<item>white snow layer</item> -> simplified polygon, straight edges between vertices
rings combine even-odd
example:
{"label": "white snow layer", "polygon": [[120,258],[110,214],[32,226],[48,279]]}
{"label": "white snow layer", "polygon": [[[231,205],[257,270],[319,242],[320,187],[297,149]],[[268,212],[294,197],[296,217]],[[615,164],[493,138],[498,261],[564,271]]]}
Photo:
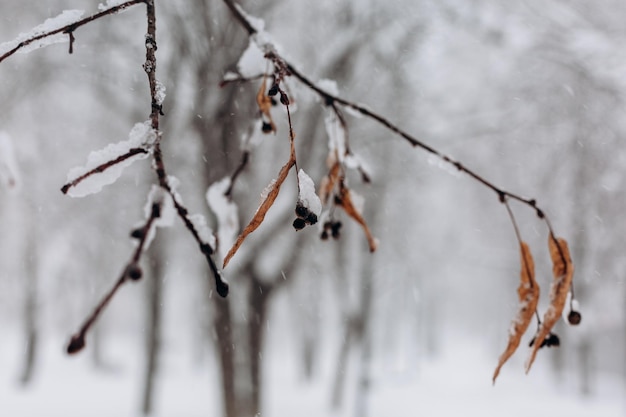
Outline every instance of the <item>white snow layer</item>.
{"label": "white snow layer", "polygon": [[[151,189],[148,195],[147,201],[144,207],[144,216],[146,220],[150,218],[152,213],[152,206],[157,203],[160,207],[160,216],[153,221],[152,226],[147,231],[147,235],[144,242],[143,251],[148,249],[156,234],[156,227],[169,227],[173,225],[175,217],[175,211],[173,202],[171,197],[168,192],[158,185],[152,185]],[[142,226],[145,222],[141,222],[138,226]]]}
{"label": "white snow layer", "polygon": [[98,10],[103,11],[117,6],[125,2],[127,0],[107,0],[107,2],[105,3],[100,3],[98,6]]}
{"label": "white snow layer", "polygon": [[313,181],[308,174],[307,174],[301,168],[298,173],[299,195],[299,201],[307,208],[319,218],[321,216],[322,208],[322,204],[315,190],[315,185]]}
{"label": "white snow layer", "polygon": [[195,214],[188,216],[189,219],[198,233],[200,239],[203,243],[208,244],[214,252],[216,248],[216,239],[213,231],[207,224],[205,217],[201,214]]}
{"label": "white snow layer", "polygon": [[264,73],[266,71],[267,63],[265,58],[265,54],[259,47],[255,41],[251,39],[248,47],[241,56],[237,65],[238,70],[241,75],[246,78],[257,76]]}
{"label": "white snow layer", "polygon": [[341,122],[333,110],[329,110],[325,120],[325,125],[329,140],[328,146],[331,153],[335,153],[339,161],[343,163],[346,152],[346,138],[347,134]]}
{"label": "white snow layer", "polygon": [[162,105],[164,100],[166,96],[166,88],[161,82],[157,80],[156,83],[156,92],[155,96],[156,104],[160,106]]}
{"label": "white snow layer", "polygon": [[0,183],[4,184],[7,188],[12,188],[16,186],[18,181],[17,166],[13,144],[10,136],[6,133],[0,131]]}
{"label": "white snow layer", "polygon": [[152,223],[156,226],[161,227],[169,227],[173,225],[175,217],[175,211],[172,199],[168,192],[158,185],[152,185],[146,205],[144,207],[144,215],[146,220],[149,219],[152,213],[152,206],[157,203],[160,207],[160,216]]}
{"label": "white snow layer", "polygon": [[[79,20],[84,14],[84,10],[66,10],[57,16],[47,19],[41,24],[35,27],[28,32],[20,33],[17,37],[10,41],[0,44],[0,55],[3,54],[16,47],[22,42],[48,32],[54,31]],[[69,42],[69,35],[60,33],[55,35],[44,38],[34,42],[20,49],[18,53],[27,53],[40,48],[56,43]]]}
{"label": "white snow layer", "polygon": [[339,94],[339,90],[336,81],[328,79],[322,79],[317,83],[317,87],[329,94],[334,96],[338,96]]}
{"label": "white snow layer", "polygon": [[[148,121],[141,123],[137,123],[130,132],[128,140],[108,145],[103,149],[91,152],[88,156],[86,165],[80,167],[76,167],[70,170],[67,175],[67,182],[69,183],[99,166],[115,160],[121,156],[127,154],[132,148],[144,148],[153,144],[156,139],[156,133],[152,128],[150,122]],[[105,186],[114,183],[121,175],[124,169],[135,161],[147,158],[148,153],[139,153],[109,167],[101,172],[95,173],[89,176],[75,186],[70,188],[67,194],[72,197],[82,197],[99,192]]]}
{"label": "white snow layer", "polygon": [[228,176],[210,186],[207,191],[206,196],[207,203],[217,218],[217,237],[218,243],[217,248],[218,254],[222,260],[234,243],[239,231],[238,209],[235,203],[226,197],[225,193],[231,185],[231,181]]}

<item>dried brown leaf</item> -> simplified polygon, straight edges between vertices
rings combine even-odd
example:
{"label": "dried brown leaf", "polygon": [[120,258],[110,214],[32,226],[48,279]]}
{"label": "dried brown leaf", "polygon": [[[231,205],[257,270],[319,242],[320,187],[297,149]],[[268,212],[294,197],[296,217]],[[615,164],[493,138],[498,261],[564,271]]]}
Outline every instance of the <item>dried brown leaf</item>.
{"label": "dried brown leaf", "polygon": [[538,303],[540,291],[539,287],[535,279],[534,263],[532,255],[528,246],[525,242],[521,242],[520,251],[521,265],[520,284],[517,291],[520,304],[518,312],[510,327],[508,344],[505,350],[500,357],[493,376],[493,383],[495,384],[496,379],[502,367],[506,362],[515,352],[519,346],[522,337],[526,331],[532,319]]}
{"label": "dried brown leaf", "polygon": [[266,214],[275,201],[279,193],[281,185],[282,185],[287,177],[290,170],[295,164],[296,160],[295,148],[292,139],[291,144],[291,151],[289,160],[281,169],[276,180],[272,182],[266,195],[249,223],[237,238],[234,244],[225,257],[223,263],[223,269],[227,266],[230,260],[238,250],[247,236],[257,229],[260,226],[264,219]]}
{"label": "dried brown leaf", "polygon": [[267,132],[275,132],[276,128],[272,118],[271,113],[272,102],[270,97],[266,93],[266,77],[263,77],[263,80],[259,89],[257,93],[256,99],[259,109],[263,116],[265,116],[265,121],[269,124],[270,128]]}
{"label": "dried brown leaf", "polygon": [[335,162],[332,164],[326,177],[323,178],[320,185],[320,199],[323,205],[327,204],[330,197],[333,193],[334,188],[339,181],[341,177],[341,165],[336,159]]}
{"label": "dried brown leaf", "polygon": [[563,238],[555,238],[550,236],[548,241],[549,245],[550,254],[553,264],[553,281],[550,292],[550,304],[544,316],[529,358],[526,365],[526,372],[529,371],[535,359],[537,352],[542,344],[541,342],[549,335],[552,329],[561,316],[566,303],[567,296],[571,286],[574,270],[567,243]]}
{"label": "dried brown leaf", "polygon": [[376,251],[378,245],[378,241],[372,234],[366,222],[359,211],[354,204],[350,190],[341,181],[337,202],[349,216],[362,226],[367,238],[370,252]]}

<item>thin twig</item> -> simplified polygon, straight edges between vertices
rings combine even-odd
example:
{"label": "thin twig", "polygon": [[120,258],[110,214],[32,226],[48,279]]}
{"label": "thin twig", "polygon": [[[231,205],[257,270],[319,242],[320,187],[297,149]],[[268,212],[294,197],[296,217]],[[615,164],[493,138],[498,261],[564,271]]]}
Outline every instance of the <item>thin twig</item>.
{"label": "thin twig", "polygon": [[93,175],[104,172],[105,170],[134,156],[138,154],[146,154],[149,152],[143,148],[131,148],[128,152],[120,156],[115,159],[108,161],[94,168],[86,173],[67,183],[61,188],[62,193],[66,195],[69,189],[76,186],[84,180]]}
{"label": "thin twig", "polygon": [[141,278],[141,270],[138,265],[146,243],[147,239],[150,234],[153,223],[156,218],[160,217],[161,208],[159,204],[155,203],[152,208],[150,216],[144,225],[141,229],[142,231],[139,242],[131,258],[124,268],[119,278],[109,292],[105,295],[85,321],[78,332],[73,335],[67,348],[67,353],[72,354],[77,353],[83,349],[85,345],[85,336],[117,292],[121,287],[125,283],[130,279],[137,280]]}
{"label": "thin twig", "polygon": [[125,9],[138,4],[146,3],[146,0],[131,0],[95,14],[83,19],[64,26],[60,28],[43,33],[32,37],[21,42],[13,48],[0,56],[0,62],[11,56],[21,49],[39,40],[61,33],[69,34],[70,38],[70,53],[72,53],[73,36],[73,32],[78,28],[102,17],[114,14]]}

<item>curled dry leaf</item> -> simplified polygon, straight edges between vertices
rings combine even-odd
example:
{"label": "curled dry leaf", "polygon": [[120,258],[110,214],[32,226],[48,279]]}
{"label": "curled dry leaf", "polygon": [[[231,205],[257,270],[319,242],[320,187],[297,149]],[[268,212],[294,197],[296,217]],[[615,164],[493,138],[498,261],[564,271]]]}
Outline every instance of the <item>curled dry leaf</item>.
{"label": "curled dry leaf", "polygon": [[[551,235],[548,240],[550,253],[553,265],[553,281],[550,292],[550,304],[548,309],[544,315],[543,321],[538,331],[536,338],[537,341],[543,341],[549,334],[563,312],[572,281],[574,270],[567,243],[564,238],[555,238]],[[541,346],[541,343],[535,343],[532,348],[531,353],[526,365],[526,372],[528,373],[535,359],[537,352]]]}
{"label": "curled dry leaf", "polygon": [[276,128],[271,115],[272,100],[266,93],[267,88],[266,81],[266,77],[263,77],[263,80],[259,89],[256,96],[257,104],[261,113],[263,117],[264,122],[264,126],[268,126],[263,131],[267,133],[272,132],[276,132]]}
{"label": "curled dry leaf", "polygon": [[540,291],[539,286],[535,280],[535,274],[533,257],[528,246],[525,242],[521,242],[520,250],[521,260],[521,265],[520,284],[517,291],[520,304],[518,312],[511,324],[508,343],[506,349],[501,355],[493,376],[493,383],[495,384],[496,379],[502,367],[510,357],[514,354],[518,347],[522,337],[526,331],[532,319],[538,303]]}
{"label": "curled dry leaf", "polygon": [[223,269],[227,266],[230,260],[238,250],[247,236],[257,229],[260,226],[264,219],[266,214],[274,203],[279,193],[281,185],[282,185],[287,177],[290,170],[296,163],[296,157],[294,144],[292,139],[291,144],[290,160],[281,168],[277,178],[271,182],[264,197],[262,202],[249,223],[237,238],[234,244],[224,258],[223,265]]}
{"label": "curled dry leaf", "polygon": [[346,213],[358,223],[362,226],[367,238],[370,252],[375,252],[378,245],[378,241],[372,234],[367,224],[359,211],[355,205],[349,189],[341,181],[339,193],[336,197],[337,204],[341,206]]}
{"label": "curled dry leaf", "polygon": [[328,174],[322,180],[320,187],[320,199],[322,204],[326,205],[330,197],[333,193],[334,188],[339,181],[341,177],[341,166],[338,160],[335,158],[333,163],[329,164],[330,168]]}

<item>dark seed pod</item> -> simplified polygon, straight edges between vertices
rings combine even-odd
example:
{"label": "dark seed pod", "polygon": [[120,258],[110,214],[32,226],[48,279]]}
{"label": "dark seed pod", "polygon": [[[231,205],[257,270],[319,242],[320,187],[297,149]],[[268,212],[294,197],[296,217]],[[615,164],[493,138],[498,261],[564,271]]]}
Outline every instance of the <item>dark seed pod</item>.
{"label": "dark seed pod", "polygon": [[327,230],[323,230],[320,236],[321,239],[324,240],[328,240],[329,236]]}
{"label": "dark seed pod", "polygon": [[331,227],[332,237],[336,239],[340,237],[340,230],[342,226],[342,223],[339,221],[335,221],[337,222],[332,223]]}
{"label": "dark seed pod", "polygon": [[280,102],[284,105],[289,105],[290,103],[290,101],[286,93],[285,93],[281,91],[280,98]]}
{"label": "dark seed pod", "polygon": [[297,230],[302,230],[306,225],[306,223],[304,219],[300,218],[296,218],[293,222],[293,227]]}
{"label": "dark seed pod", "polygon": [[145,230],[142,226],[142,228],[133,229],[130,235],[132,238],[140,240],[144,238],[145,234]]}
{"label": "dark seed pod", "polygon": [[569,324],[574,325],[579,325],[582,319],[581,313],[577,311],[571,310],[567,317],[568,321]]}
{"label": "dark seed pod", "polygon": [[270,100],[270,102],[272,106],[276,106],[278,104],[277,100],[273,97],[271,97]]}
{"label": "dark seed pod", "polygon": [[224,281],[222,277],[216,274],[215,278],[216,286],[216,290],[219,295],[223,298],[226,298],[229,292],[229,287],[228,283]]}
{"label": "dark seed pod", "polygon": [[313,225],[317,223],[318,219],[317,215],[315,213],[311,212],[310,211],[308,215],[306,218],[306,222],[311,225]]}
{"label": "dark seed pod", "polygon": [[301,201],[298,201],[296,205],[295,212],[296,216],[299,218],[306,219],[310,214],[310,212],[308,208],[303,205]]}
{"label": "dark seed pod", "polygon": [[272,125],[270,123],[264,122],[263,121],[262,128],[262,132],[267,133],[269,133],[273,131]]}
{"label": "dark seed pod", "polygon": [[161,205],[158,203],[154,203],[152,206],[152,210],[151,214],[152,218],[159,218],[161,215]]}
{"label": "dark seed pod", "polygon": [[83,334],[73,335],[69,343],[66,350],[68,354],[75,354],[82,350],[85,346],[85,342]]}
{"label": "dark seed pod", "polygon": [[271,88],[270,88],[268,92],[268,96],[272,97],[277,95],[279,90],[278,86],[277,84],[273,84]]}
{"label": "dark seed pod", "polygon": [[125,273],[125,277],[134,281],[139,281],[142,277],[142,270],[138,264],[136,263],[131,263],[126,269]]}
{"label": "dark seed pod", "polygon": [[556,347],[560,346],[560,340],[559,338],[556,334],[550,333],[548,337],[545,340],[545,345],[548,347]]}

